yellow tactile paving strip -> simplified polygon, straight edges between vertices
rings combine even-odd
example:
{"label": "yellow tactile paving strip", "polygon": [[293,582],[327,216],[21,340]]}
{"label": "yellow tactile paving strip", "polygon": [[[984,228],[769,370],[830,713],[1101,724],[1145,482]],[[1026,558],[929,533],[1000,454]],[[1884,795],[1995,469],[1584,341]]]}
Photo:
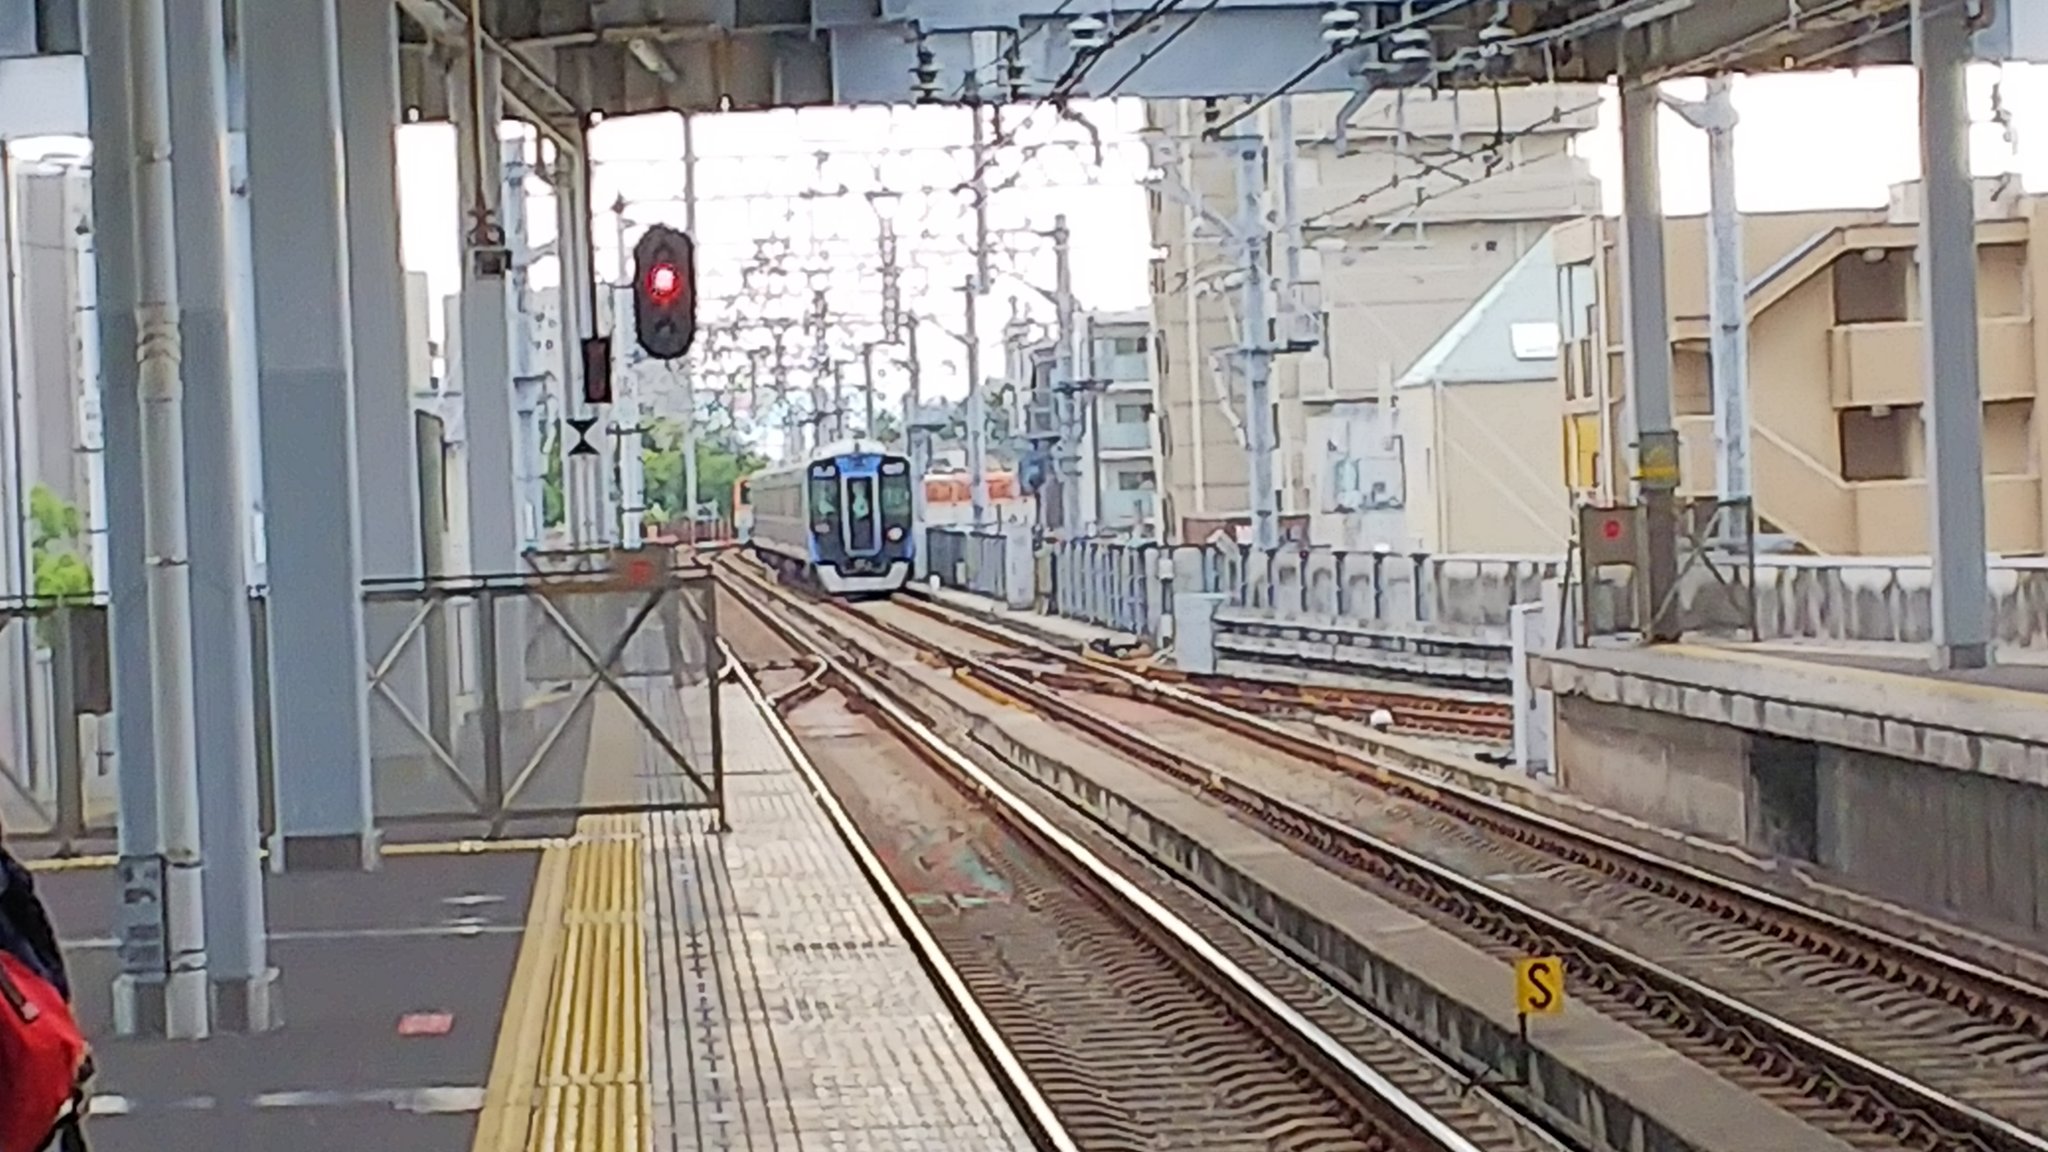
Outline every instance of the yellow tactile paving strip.
{"label": "yellow tactile paving strip", "polygon": [[492,1066],[474,1148],[480,1152],[633,1152],[645,1148],[650,1127],[643,872],[644,820],[636,815],[582,818],[572,840],[545,849]]}

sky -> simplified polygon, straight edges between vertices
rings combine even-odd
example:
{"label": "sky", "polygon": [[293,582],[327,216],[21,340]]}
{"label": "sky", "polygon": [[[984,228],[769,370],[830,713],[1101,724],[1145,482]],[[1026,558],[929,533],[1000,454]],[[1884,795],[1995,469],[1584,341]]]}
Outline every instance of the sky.
{"label": "sky", "polygon": [[[857,363],[860,344],[880,338],[876,214],[864,192],[880,186],[914,189],[893,201],[906,307],[933,319],[921,358],[931,395],[964,393],[966,298],[959,287],[972,269],[969,200],[954,189],[970,175],[968,118],[962,110],[868,108],[706,115],[693,120],[701,192],[697,217],[704,316],[731,374],[743,371],[744,351],[772,344],[768,320],[796,320],[822,287],[840,325],[830,357]],[[1015,311],[1048,323],[1055,262],[1046,233],[1062,213],[1070,226],[1073,283],[1084,307],[1119,310],[1145,307],[1150,246],[1142,187],[1141,106],[1129,101],[1086,109],[1103,136],[1106,164],[1097,170],[1086,131],[1047,110],[1005,109],[1002,137],[1015,142],[988,165],[994,282],[977,310],[985,373],[999,373],[1000,328]],[[1748,212],[1883,205],[1890,184],[1914,178],[1918,168],[1914,73],[1889,67],[1852,73],[1744,78],[1736,83],[1738,196]],[[595,202],[605,213],[623,195],[629,226],[685,222],[682,118],[668,115],[605,122],[594,132]],[[2048,192],[2048,66],[1978,66],[1971,77],[1972,161],[1978,174],[2020,172],[2031,190]],[[427,276],[436,299],[458,287],[454,132],[444,125],[418,125],[399,130],[404,262]],[[1705,211],[1707,194],[1705,138],[1667,110],[1661,146],[1666,210],[1677,215]],[[1610,95],[1597,128],[1577,145],[1603,183],[1609,213],[1620,205],[1617,109]],[[743,274],[760,239],[777,233],[792,241],[779,275]],[[541,245],[553,239],[553,206],[544,184],[530,180],[531,241]],[[616,228],[601,217],[597,230],[599,274],[617,275]],[[807,383],[808,338],[798,329],[787,333],[796,388]],[[730,302],[746,282],[769,284],[777,295],[735,313]],[[17,141],[16,155],[79,151],[79,141]],[[877,373],[885,397],[902,389],[902,367],[884,355]],[[1993,119],[1993,86],[2001,86],[2013,139]],[[1672,84],[1673,95],[1697,96],[1703,81]],[[533,272],[536,285],[552,284],[554,270],[545,261]],[[845,195],[801,198],[798,192],[844,187]]]}
{"label": "sky", "polygon": [[[766,314],[800,316],[814,286],[823,286],[853,327],[832,354],[843,359],[881,332],[854,326],[855,313],[878,311],[875,216],[862,192],[879,184],[935,189],[902,197],[896,212],[904,260],[921,266],[904,286],[906,304],[960,332],[966,303],[957,286],[969,271],[967,198],[948,190],[969,173],[966,114],[946,109],[814,110],[699,116],[693,122],[700,189],[698,219],[704,299],[734,294],[757,238],[780,232],[793,240],[779,301],[747,308],[750,324]],[[1014,147],[988,169],[994,183],[1024,168],[1023,184],[991,197],[991,226],[999,235],[996,284],[978,311],[986,372],[995,372],[1000,326],[1018,305],[1044,322],[1050,313],[1038,290],[1052,285],[1050,244],[1025,232],[1049,230],[1057,213],[1069,217],[1074,285],[1085,307],[1137,309],[1147,304],[1146,262],[1151,253],[1140,176],[1138,104],[1090,108],[1109,151],[1107,170],[1088,186],[1091,152],[1081,131],[1044,111],[1019,128],[1014,109],[1005,132],[1023,146],[1057,139],[1018,164]],[[1884,205],[1889,185],[1916,177],[1918,166],[1914,74],[1890,68],[1862,72],[1738,79],[1738,196],[1745,211]],[[1973,162],[1979,174],[2021,171],[2031,189],[2048,190],[2048,67],[1980,66],[1972,75]],[[681,119],[662,116],[609,122],[595,133],[596,202],[606,209],[623,193],[631,223],[684,223]],[[456,288],[454,136],[446,126],[412,126],[400,137],[405,263],[427,273],[436,297]],[[1705,138],[1667,109],[1662,140],[1665,208],[1674,215],[1703,212],[1707,197]],[[1598,127],[1578,147],[1602,181],[1609,213],[1620,205],[1617,107],[1610,96]],[[930,391],[953,396],[965,390],[961,345],[944,339],[924,357]],[[538,243],[553,237],[553,207],[536,182],[533,235]],[[614,275],[618,251],[611,226],[600,219],[598,270]],[[1992,88],[2001,81],[2015,141],[1993,122]],[[738,342],[765,348],[771,337],[757,325],[739,332]],[[843,186],[850,195],[802,200],[793,192]],[[1672,84],[1673,95],[1697,97],[1703,81]],[[890,367],[881,386],[886,395],[900,387]],[[729,315],[711,302],[710,316]]]}

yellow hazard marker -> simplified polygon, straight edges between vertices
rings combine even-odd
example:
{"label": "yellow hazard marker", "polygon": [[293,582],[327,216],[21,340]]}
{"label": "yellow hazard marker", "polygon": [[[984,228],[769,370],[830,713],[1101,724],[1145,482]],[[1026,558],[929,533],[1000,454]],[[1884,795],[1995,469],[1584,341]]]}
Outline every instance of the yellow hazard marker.
{"label": "yellow hazard marker", "polygon": [[1561,956],[1545,955],[1520,957],[1513,962],[1514,984],[1520,1056],[1520,1071],[1515,1086],[1527,1087],[1533,1083],[1533,1051],[1529,1037],[1529,1019],[1533,1016],[1553,1016],[1563,1013],[1566,1000],[1566,970]]}
{"label": "yellow hazard marker", "polygon": [[1517,959],[1514,963],[1516,1004],[1519,1017],[1556,1015],[1563,1011],[1565,1003],[1565,968],[1561,958],[1554,956],[1531,956]]}

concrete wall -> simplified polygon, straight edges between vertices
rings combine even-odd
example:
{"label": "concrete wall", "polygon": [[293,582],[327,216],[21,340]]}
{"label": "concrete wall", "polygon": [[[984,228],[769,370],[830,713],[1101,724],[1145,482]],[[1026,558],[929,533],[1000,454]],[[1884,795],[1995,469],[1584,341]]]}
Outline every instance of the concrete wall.
{"label": "concrete wall", "polygon": [[1863,890],[1924,910],[1985,924],[2008,926],[2022,936],[2048,940],[2048,790],[1984,776],[1953,772],[1880,755],[1825,746],[1820,750],[1819,865]]}
{"label": "concrete wall", "polygon": [[1554,753],[1561,782],[1568,791],[1596,804],[1678,831],[1736,844],[1745,844],[1749,833],[1747,795],[1747,736],[1742,731],[1569,696],[1558,698]]}
{"label": "concrete wall", "polygon": [[2048,789],[1826,744],[1783,740],[1737,728],[1563,694],[1557,700],[1555,748],[1560,782],[1573,795],[1618,813],[1785,861],[1809,864],[1835,883],[1878,899],[2024,943],[2048,940]]}

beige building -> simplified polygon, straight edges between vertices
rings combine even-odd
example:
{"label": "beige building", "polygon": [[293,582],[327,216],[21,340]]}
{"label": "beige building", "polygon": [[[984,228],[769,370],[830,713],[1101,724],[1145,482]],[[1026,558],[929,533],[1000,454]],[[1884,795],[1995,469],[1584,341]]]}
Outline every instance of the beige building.
{"label": "beige building", "polygon": [[[1600,211],[1599,183],[1571,148],[1575,136],[1595,126],[1597,95],[1590,90],[1533,88],[1490,93],[1378,95],[1356,110],[1338,143],[1341,97],[1300,97],[1295,100],[1296,174],[1304,246],[1294,334],[1321,336],[1313,350],[1280,357],[1272,374],[1279,452],[1275,465],[1284,531],[1322,543],[1352,547],[1417,535],[1405,522],[1405,470],[1386,417],[1397,383],[1458,319],[1556,224]],[[1235,217],[1236,160],[1198,141],[1207,122],[1201,102],[1155,102],[1148,110],[1156,165],[1171,178],[1152,194],[1155,389],[1160,441],[1161,520],[1190,538],[1247,518],[1249,503],[1242,375],[1237,356],[1238,253],[1173,184],[1214,216]],[[1250,122],[1275,140],[1277,112],[1271,106]],[[1276,272],[1284,271],[1284,238],[1276,238]],[[1212,107],[1225,118],[1239,105],[1220,100]],[[1278,189],[1279,148],[1267,184]]]}
{"label": "beige building", "polygon": [[[1745,216],[1753,486],[1762,526],[1817,554],[1925,554],[1929,514],[1924,455],[1924,345],[1916,255],[1917,187],[1896,188],[1888,209]],[[2048,376],[2048,332],[2034,318],[2048,315],[2048,239],[2048,197],[2023,197],[2015,180],[1979,181],[1979,296],[1988,542],[1994,553],[2039,554],[2048,531],[2039,473],[2048,422],[2035,419],[2037,397]],[[1597,218],[1562,227],[1557,234],[1566,482],[1577,498],[1603,500],[1627,491],[1625,386],[1617,222]],[[1674,402],[1683,444],[1683,489],[1704,494],[1714,485],[1713,411],[1708,348],[1705,221],[1695,217],[1667,221],[1668,286],[1674,347]]]}
{"label": "beige building", "polygon": [[1511,268],[1396,382],[1394,412],[1403,487],[1405,536],[1386,540],[1335,540],[1351,548],[1385,543],[1401,551],[1479,554],[1557,554],[1570,540],[1571,502],[1562,482],[1564,453],[1560,436],[1548,434],[1560,412],[1556,373],[1559,345],[1557,270],[1554,238],[1545,236]]}

